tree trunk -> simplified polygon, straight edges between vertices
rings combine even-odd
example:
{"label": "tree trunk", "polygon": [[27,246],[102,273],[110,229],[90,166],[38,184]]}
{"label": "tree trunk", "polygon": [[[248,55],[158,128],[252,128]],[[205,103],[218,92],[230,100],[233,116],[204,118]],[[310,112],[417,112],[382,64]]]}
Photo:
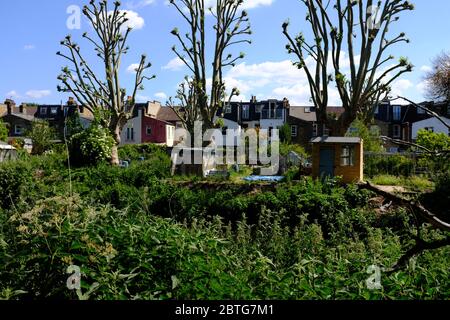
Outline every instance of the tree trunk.
{"label": "tree trunk", "polygon": [[119,156],[118,151],[118,145],[114,145],[116,146],[113,146],[112,151],[110,163],[113,166],[119,166],[120,164]]}
{"label": "tree trunk", "polygon": [[121,132],[122,130],[119,123],[114,126],[113,132],[113,136],[114,140],[116,143],[113,147],[112,149],[111,156],[110,164],[114,166],[118,166],[120,165],[120,161],[119,157],[118,148],[121,143]]}

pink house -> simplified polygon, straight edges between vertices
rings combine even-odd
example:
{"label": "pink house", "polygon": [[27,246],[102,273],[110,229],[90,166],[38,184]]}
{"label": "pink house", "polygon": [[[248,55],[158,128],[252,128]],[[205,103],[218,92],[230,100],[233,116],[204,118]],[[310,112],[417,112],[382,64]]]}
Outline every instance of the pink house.
{"label": "pink house", "polygon": [[161,106],[159,102],[150,102],[143,104],[137,104],[135,110],[135,116],[127,122],[122,132],[122,145],[133,144],[151,143],[165,145],[171,148],[174,144],[175,132],[175,124],[158,117],[158,114],[161,109],[170,109]]}

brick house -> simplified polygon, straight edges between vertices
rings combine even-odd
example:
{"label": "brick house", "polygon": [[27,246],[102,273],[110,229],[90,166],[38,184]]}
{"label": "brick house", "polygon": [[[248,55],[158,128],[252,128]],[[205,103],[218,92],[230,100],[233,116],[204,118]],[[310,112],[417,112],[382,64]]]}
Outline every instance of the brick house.
{"label": "brick house", "polygon": [[[414,131],[416,134],[418,130],[427,128],[427,120],[433,117],[425,112],[425,110],[416,107],[412,105],[401,105],[391,104],[388,100],[387,102],[383,102],[375,109],[375,120],[374,125],[379,127],[382,136],[386,136],[395,139],[410,142],[414,141]],[[423,103],[418,104],[426,107],[431,110],[436,112],[441,115],[445,116],[449,115],[448,103],[423,102]],[[386,143],[385,147],[392,152],[403,151],[398,146],[390,143]]]}
{"label": "brick house", "polygon": [[[316,110],[314,106],[290,106],[289,111],[289,115],[287,119],[287,122],[291,129],[292,142],[301,145],[308,150],[311,150],[310,140],[320,136],[326,136],[330,135],[330,131],[328,128],[320,127],[317,118]],[[344,112],[343,107],[328,107],[327,112],[332,115],[338,116]]]}

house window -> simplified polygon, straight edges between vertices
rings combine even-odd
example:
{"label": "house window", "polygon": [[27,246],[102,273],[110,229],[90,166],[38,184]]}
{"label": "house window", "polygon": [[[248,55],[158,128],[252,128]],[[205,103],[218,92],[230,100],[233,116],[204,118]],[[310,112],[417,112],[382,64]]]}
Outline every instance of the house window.
{"label": "house window", "polygon": [[151,126],[147,126],[146,128],[146,132],[147,136],[151,136],[152,134],[152,130]]}
{"label": "house window", "polygon": [[269,105],[269,118],[271,119],[275,118],[276,114],[276,103],[272,102],[270,102]]}
{"label": "house window", "polygon": [[328,128],[324,126],[323,129],[323,135],[324,137],[328,137],[330,134],[330,129],[328,129]]}
{"label": "house window", "polygon": [[298,126],[296,125],[292,125],[291,128],[291,136],[293,137],[297,137],[298,133]]}
{"label": "house window", "polygon": [[354,166],[355,160],[355,147],[353,146],[343,146],[341,150],[341,166]]}
{"label": "house window", "polygon": [[249,105],[244,105],[243,108],[242,115],[243,119],[249,119],[250,117],[250,109]]}
{"label": "house window", "polygon": [[307,107],[306,109],[305,107],[305,113],[311,113],[311,108]]}
{"label": "house window", "polygon": [[401,129],[400,125],[394,125],[393,128],[393,137],[396,138],[400,138],[401,136]]}
{"label": "house window", "polygon": [[51,113],[52,115],[56,115],[58,113],[58,109],[56,108],[51,108]]}
{"label": "house window", "polygon": [[317,137],[318,135],[318,125],[317,123],[313,123],[313,137]]}
{"label": "house window", "polygon": [[127,140],[130,141],[134,141],[134,128],[127,128]]}
{"label": "house window", "polygon": [[435,133],[433,132],[435,132],[435,128],[433,127],[425,127],[424,129],[429,132]]}
{"label": "house window", "polygon": [[225,114],[228,114],[232,113],[232,108],[231,104],[226,104],[225,109]]}
{"label": "house window", "polygon": [[395,121],[399,121],[401,118],[401,106],[394,106],[393,109],[393,120]]}
{"label": "house window", "polygon": [[14,131],[15,135],[23,135],[25,130],[23,126],[19,125],[15,125],[14,127]]}
{"label": "house window", "polygon": [[47,107],[41,107],[40,110],[40,114],[42,115],[46,115],[47,113]]}
{"label": "house window", "polygon": [[263,109],[263,105],[258,105],[257,107],[256,105],[255,112],[257,113],[261,113],[262,109]]}

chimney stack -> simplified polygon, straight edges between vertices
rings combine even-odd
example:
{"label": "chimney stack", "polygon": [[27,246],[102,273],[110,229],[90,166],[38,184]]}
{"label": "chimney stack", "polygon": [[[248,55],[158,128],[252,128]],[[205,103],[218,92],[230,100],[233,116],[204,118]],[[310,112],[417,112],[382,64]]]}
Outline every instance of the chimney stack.
{"label": "chimney stack", "polygon": [[5,102],[5,103],[7,106],[7,114],[10,115],[12,114],[12,110],[15,106],[16,105],[14,101],[10,99],[7,99]]}
{"label": "chimney stack", "polygon": [[68,106],[71,106],[76,105],[75,101],[73,97],[69,97],[69,99],[67,103]]}
{"label": "chimney stack", "polygon": [[19,111],[22,115],[24,112],[24,110],[26,106],[23,102],[19,107]]}
{"label": "chimney stack", "polygon": [[251,101],[253,104],[257,103],[257,99],[256,96],[252,96]]}

